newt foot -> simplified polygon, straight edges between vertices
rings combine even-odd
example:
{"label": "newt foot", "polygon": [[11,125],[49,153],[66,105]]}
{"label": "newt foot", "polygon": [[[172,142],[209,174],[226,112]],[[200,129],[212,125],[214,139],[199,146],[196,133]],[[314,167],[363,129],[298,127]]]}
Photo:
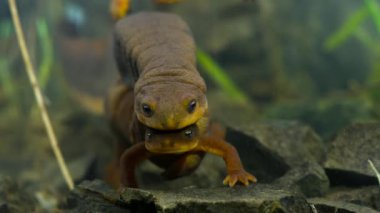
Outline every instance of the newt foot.
{"label": "newt foot", "polygon": [[256,183],[257,181],[256,177],[252,175],[244,170],[236,170],[238,171],[233,171],[229,173],[223,181],[224,186],[225,185],[230,185],[228,186],[233,187],[238,181],[246,186],[249,185],[249,182]]}

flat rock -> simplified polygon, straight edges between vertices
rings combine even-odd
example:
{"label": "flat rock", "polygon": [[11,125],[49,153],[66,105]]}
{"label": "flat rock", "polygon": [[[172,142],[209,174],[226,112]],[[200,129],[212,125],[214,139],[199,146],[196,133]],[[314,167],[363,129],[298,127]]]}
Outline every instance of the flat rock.
{"label": "flat rock", "polygon": [[307,197],[318,197],[323,195],[327,193],[329,189],[329,180],[323,168],[319,165],[315,163],[307,163],[303,165],[295,168],[294,168],[289,171],[283,176],[275,181],[274,185],[288,190],[292,190],[300,193]]}
{"label": "flat rock", "polygon": [[[283,190],[279,190],[267,185],[258,185],[247,187],[240,186],[232,188],[225,187],[211,188],[207,189],[191,188],[164,191],[162,190],[147,190],[126,188],[120,195],[109,188],[101,181],[98,180],[94,181],[86,181],[79,185],[68,200],[62,207],[63,210],[71,212],[87,211],[88,212],[98,211],[107,212],[126,210],[133,212],[232,212],[300,212],[304,213],[311,212],[311,208],[303,197],[294,194]],[[118,209],[105,208],[111,206]]]}
{"label": "flat rock", "polygon": [[345,213],[377,213],[379,212],[371,208],[354,204],[341,201],[334,201],[321,198],[314,198],[308,200],[314,207],[315,208],[314,212],[324,212]]}
{"label": "flat rock", "polygon": [[232,212],[266,212],[264,211],[273,212],[283,211],[286,212],[311,212],[311,208],[305,200],[304,198],[282,190],[277,190],[265,185],[258,185],[251,187],[246,187],[202,189],[185,189],[169,191],[147,191],[136,189],[126,189],[122,194],[122,198],[127,204],[142,205],[153,205],[158,212]]}
{"label": "flat rock", "polygon": [[119,202],[119,196],[116,192],[103,182],[98,180],[93,181],[85,181],[74,189],[60,205],[60,210],[63,210],[65,212],[117,212],[129,212],[128,209]]}
{"label": "flat rock", "polygon": [[372,186],[368,186],[359,188],[353,188],[341,187],[333,188],[325,197],[326,199],[333,200],[342,201],[372,208],[377,210],[380,211],[380,187],[376,185]]}
{"label": "flat rock", "polygon": [[372,160],[376,168],[380,168],[380,125],[379,121],[374,123],[360,123],[349,126],[340,131],[333,142],[329,151],[324,165],[333,185],[373,185],[377,184],[376,176],[373,170],[369,166],[368,159]]}

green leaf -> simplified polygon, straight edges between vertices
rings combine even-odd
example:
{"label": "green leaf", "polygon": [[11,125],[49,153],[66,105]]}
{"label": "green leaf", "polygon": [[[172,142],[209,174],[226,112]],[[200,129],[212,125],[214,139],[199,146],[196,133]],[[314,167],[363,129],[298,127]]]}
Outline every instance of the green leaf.
{"label": "green leaf", "polygon": [[42,59],[41,63],[39,67],[38,79],[42,89],[46,87],[47,83],[50,79],[53,61],[53,53],[52,40],[49,34],[48,25],[45,19],[39,19],[36,24],[37,26],[37,32],[38,38],[41,44],[42,54]]}
{"label": "green leaf", "polygon": [[366,6],[370,13],[370,14],[374,21],[377,29],[378,33],[380,33],[380,8],[376,1],[377,0],[364,0]]}
{"label": "green leaf", "polygon": [[241,103],[248,103],[248,98],[230,79],[224,70],[205,52],[198,48],[196,52],[198,63],[202,69],[224,92],[234,101]]}
{"label": "green leaf", "polygon": [[370,15],[370,11],[368,7],[364,6],[363,6],[350,16],[347,20],[338,30],[328,37],[324,43],[324,47],[327,51],[331,51],[335,49],[344,43],[347,39],[351,37],[353,33],[357,30],[360,24]]}

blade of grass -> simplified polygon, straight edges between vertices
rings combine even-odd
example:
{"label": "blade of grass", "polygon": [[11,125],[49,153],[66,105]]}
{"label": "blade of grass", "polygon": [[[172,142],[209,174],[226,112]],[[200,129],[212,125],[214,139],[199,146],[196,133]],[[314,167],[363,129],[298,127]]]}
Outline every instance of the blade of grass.
{"label": "blade of grass", "polygon": [[34,92],[37,103],[41,113],[42,119],[44,123],[53,151],[58,162],[59,167],[67,184],[69,189],[72,190],[74,186],[73,180],[70,174],[59,147],[58,142],[56,137],[44,102],[42,93],[38,84],[37,78],[36,78],[34,69],[32,65],[26,44],[23,31],[21,27],[21,23],[20,22],[19,17],[15,0],[8,0],[13,22],[15,28],[18,41],[26,69],[32,88]]}
{"label": "blade of grass", "polygon": [[225,92],[232,100],[237,102],[240,103],[248,103],[248,98],[230,79],[226,73],[208,54],[202,50],[198,48],[196,52],[197,59],[199,64],[202,69],[220,88],[225,91]]}
{"label": "blade of grass", "polygon": [[334,50],[335,49],[341,45],[357,30],[359,26],[370,14],[368,7],[364,6],[363,6],[350,16],[344,24],[335,32],[326,39],[323,45],[325,50],[330,51]]}
{"label": "blade of grass", "polygon": [[380,33],[380,8],[376,1],[374,0],[364,0],[365,4],[369,11],[371,16],[373,19],[375,23],[378,33]]}
{"label": "blade of grass", "polygon": [[42,60],[39,69],[38,79],[42,90],[44,90],[51,76],[51,69],[53,62],[53,50],[51,36],[50,38],[47,21],[43,19],[39,19],[36,24],[37,28],[37,33],[38,39],[41,44],[42,54]]}
{"label": "blade of grass", "polygon": [[370,166],[372,170],[373,170],[377,177],[379,184],[380,187],[380,174],[378,170],[376,168],[371,160],[368,160]]}

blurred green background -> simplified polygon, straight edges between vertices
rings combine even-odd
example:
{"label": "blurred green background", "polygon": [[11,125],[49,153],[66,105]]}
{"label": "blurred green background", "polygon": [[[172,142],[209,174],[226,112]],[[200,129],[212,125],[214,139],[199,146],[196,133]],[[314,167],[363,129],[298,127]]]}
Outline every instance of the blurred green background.
{"label": "blurred green background", "polygon": [[[357,121],[377,120],[380,116],[380,0],[337,0],[333,1],[273,0],[185,0],[173,5],[155,5],[149,0],[133,0],[132,13],[144,10],[167,11],[177,13],[189,23],[199,48],[197,52],[200,72],[207,81],[211,111],[215,118],[228,125],[266,120],[296,120],[312,126],[327,143],[341,127]],[[114,22],[109,15],[109,1],[65,0],[26,0],[18,2],[20,16],[27,39],[27,44],[52,118],[64,151],[64,156],[78,156],[85,151],[103,155],[110,154],[84,146],[98,140],[103,147],[108,147],[110,138],[106,123],[102,116],[102,101],[107,90],[117,78],[112,52],[112,30]],[[0,1],[0,154],[0,168],[14,168],[14,174],[18,174],[18,168],[38,167],[51,153],[35,103],[34,97],[25,72],[6,1]],[[12,158],[38,159],[36,161],[16,164],[8,156],[16,150],[20,153]]]}

